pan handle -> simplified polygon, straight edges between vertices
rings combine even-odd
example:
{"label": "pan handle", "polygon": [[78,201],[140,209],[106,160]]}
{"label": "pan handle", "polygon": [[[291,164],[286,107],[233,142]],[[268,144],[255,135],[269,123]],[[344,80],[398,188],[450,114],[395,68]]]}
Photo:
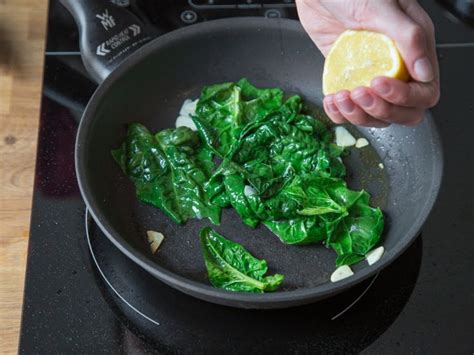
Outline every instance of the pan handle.
{"label": "pan handle", "polygon": [[80,38],[80,46],[81,56],[86,69],[90,75],[97,83],[101,83],[122,61],[125,58],[149,41],[152,38],[143,22],[126,8],[115,5],[109,1],[101,0],[59,0],[72,15],[79,28]]}

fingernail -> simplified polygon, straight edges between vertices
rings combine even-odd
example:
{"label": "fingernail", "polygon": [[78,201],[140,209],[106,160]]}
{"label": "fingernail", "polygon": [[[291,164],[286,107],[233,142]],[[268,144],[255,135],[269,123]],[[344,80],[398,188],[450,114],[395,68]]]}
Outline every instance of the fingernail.
{"label": "fingernail", "polygon": [[351,113],[354,109],[355,108],[354,105],[350,99],[344,98],[346,99],[338,100],[337,102],[338,108],[339,106],[341,110],[346,113]]}
{"label": "fingernail", "polygon": [[373,97],[369,94],[364,92],[360,95],[353,98],[357,101],[357,103],[364,107],[368,108],[372,106],[374,101]]}
{"label": "fingernail", "polygon": [[433,80],[434,76],[433,69],[430,60],[426,57],[419,59],[415,61],[414,65],[414,69],[415,73],[420,81],[424,82],[428,82],[432,80]]}
{"label": "fingernail", "polygon": [[391,86],[386,83],[381,83],[377,84],[373,87],[377,93],[384,95],[385,95],[389,93],[391,88],[389,87]]}

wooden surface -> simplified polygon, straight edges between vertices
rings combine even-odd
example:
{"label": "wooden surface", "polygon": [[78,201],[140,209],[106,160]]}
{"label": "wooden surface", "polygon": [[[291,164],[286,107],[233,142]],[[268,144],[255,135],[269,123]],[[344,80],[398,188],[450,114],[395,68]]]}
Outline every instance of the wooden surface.
{"label": "wooden surface", "polygon": [[27,247],[29,231],[30,214],[39,117],[40,98],[42,77],[47,0],[0,0],[0,354],[17,353]]}

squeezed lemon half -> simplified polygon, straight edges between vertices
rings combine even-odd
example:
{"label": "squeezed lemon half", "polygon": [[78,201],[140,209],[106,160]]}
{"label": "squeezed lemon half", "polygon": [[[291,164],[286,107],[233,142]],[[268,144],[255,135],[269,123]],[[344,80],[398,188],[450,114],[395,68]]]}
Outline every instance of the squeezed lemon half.
{"label": "squeezed lemon half", "polygon": [[358,31],[352,30],[345,30],[338,38],[332,46],[325,61],[323,73],[323,93],[326,95],[334,93],[341,90],[351,90],[360,86],[370,86],[371,80],[378,76],[384,76],[399,79],[405,81],[409,80],[409,74],[394,41],[384,34],[362,30]]}

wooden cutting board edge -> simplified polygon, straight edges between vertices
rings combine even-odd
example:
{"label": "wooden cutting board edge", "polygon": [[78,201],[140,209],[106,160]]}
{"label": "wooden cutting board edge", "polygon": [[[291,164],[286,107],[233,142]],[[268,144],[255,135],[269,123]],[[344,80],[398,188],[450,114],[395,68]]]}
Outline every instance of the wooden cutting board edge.
{"label": "wooden cutting board edge", "polygon": [[0,354],[17,354],[18,346],[29,230],[38,129],[46,31],[47,0],[0,0]]}

